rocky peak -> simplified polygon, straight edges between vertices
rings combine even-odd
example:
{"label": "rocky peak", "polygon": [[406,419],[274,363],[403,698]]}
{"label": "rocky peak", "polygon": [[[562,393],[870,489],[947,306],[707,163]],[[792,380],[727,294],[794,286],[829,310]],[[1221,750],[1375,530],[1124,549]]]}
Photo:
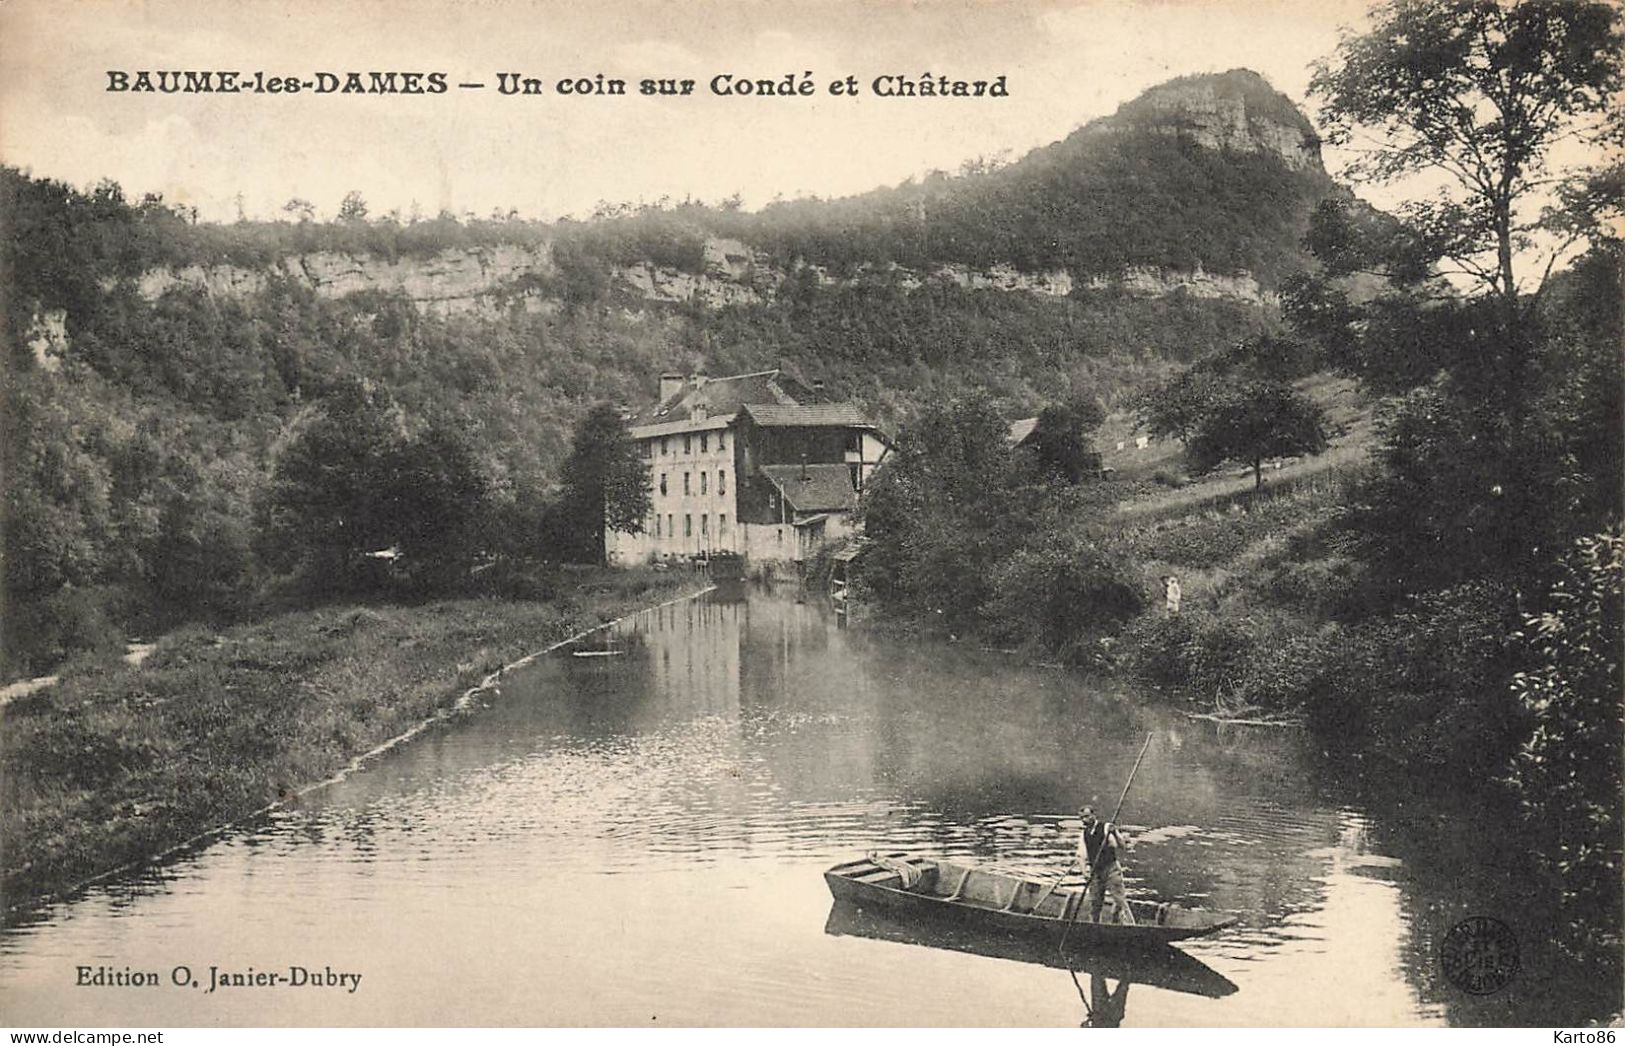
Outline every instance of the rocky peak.
{"label": "rocky peak", "polygon": [[1090,125],[1091,133],[1138,131],[1176,136],[1212,149],[1246,153],[1271,152],[1292,169],[1324,173],[1320,152],[1320,138],[1310,122],[1289,98],[1275,90],[1261,75],[1244,68],[1223,73],[1181,77],[1152,88],[1120,108],[1115,115]]}

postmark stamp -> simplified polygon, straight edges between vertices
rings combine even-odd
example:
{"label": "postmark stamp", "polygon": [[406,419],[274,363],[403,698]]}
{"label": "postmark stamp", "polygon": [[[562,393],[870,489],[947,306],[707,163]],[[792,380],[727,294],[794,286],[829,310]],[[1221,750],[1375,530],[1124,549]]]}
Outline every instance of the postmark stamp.
{"label": "postmark stamp", "polygon": [[1488,995],[1503,989],[1519,971],[1521,963],[1518,939],[1509,926],[1500,920],[1487,916],[1472,916],[1456,924],[1445,937],[1439,949],[1439,960],[1446,978],[1457,988],[1471,995]]}

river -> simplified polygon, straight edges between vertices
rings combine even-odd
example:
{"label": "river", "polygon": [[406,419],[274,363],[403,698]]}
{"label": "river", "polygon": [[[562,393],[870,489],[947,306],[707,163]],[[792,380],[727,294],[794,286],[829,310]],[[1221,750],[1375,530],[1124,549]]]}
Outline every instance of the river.
{"label": "river", "polygon": [[[842,626],[826,604],[754,588],[660,607],[510,674],[476,708],[289,809],[233,830],[197,850],[42,908],[0,934],[0,1013],[9,1025],[610,1025],[1073,1026],[1113,998],[1126,1026],[1557,1024],[1606,1014],[1619,996],[1545,954],[1543,919],[1519,910],[1517,885],[1496,871],[1499,829],[1423,804],[1369,810],[1320,765],[1299,731],[1197,723],[1124,687],[956,646],[901,641]],[[1065,969],[990,955],[833,909],[822,871],[872,850],[904,850],[971,859],[983,865],[1056,876],[1070,861],[1078,803],[1093,799],[1109,811],[1147,733],[1151,742],[1124,811],[1129,892],[1240,914],[1237,928],[1180,946],[1181,975],[1107,964],[1071,978]],[[1453,987],[1440,971],[1439,946],[1450,927],[1477,913],[1504,919],[1521,943],[1520,970],[1503,990],[1476,997]],[[360,977],[359,982],[209,988],[210,970],[288,974],[291,967]],[[152,987],[77,986],[80,966],[155,976]]]}

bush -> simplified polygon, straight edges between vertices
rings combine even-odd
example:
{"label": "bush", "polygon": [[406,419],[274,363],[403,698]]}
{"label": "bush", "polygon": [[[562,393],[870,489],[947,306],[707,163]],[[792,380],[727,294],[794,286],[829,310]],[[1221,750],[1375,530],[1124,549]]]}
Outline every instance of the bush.
{"label": "bush", "polygon": [[1212,513],[1203,518],[1176,520],[1162,526],[1138,542],[1145,558],[1169,564],[1195,568],[1229,563],[1252,544],[1257,535],[1244,525],[1245,520]]}
{"label": "bush", "polygon": [[130,599],[123,589],[112,586],[76,587],[69,585],[38,602],[8,607],[5,616],[5,667],[8,675],[32,676],[50,670],[71,658],[77,661],[112,659],[125,649],[124,623],[130,611]]}
{"label": "bush", "polygon": [[1336,707],[1327,698],[1330,690],[1338,686],[1338,653],[1349,641],[1343,626],[1328,624],[1308,633],[1287,637],[1283,642],[1259,647],[1247,666],[1235,695],[1245,705],[1276,711],[1294,711],[1306,705]]}
{"label": "bush", "polygon": [[1620,938],[1621,806],[1619,788],[1622,766],[1620,739],[1623,727],[1621,651],[1625,627],[1622,584],[1625,579],[1625,541],[1617,531],[1582,539],[1565,562],[1549,594],[1545,613],[1527,618],[1514,643],[1518,658],[1530,667],[1513,675],[1512,692],[1530,719],[1530,728],[1513,762],[1511,784],[1522,805],[1526,827],[1537,861],[1561,888],[1571,911],[1587,913],[1564,943],[1577,951],[1617,958]]}
{"label": "bush", "polygon": [[1513,594],[1496,584],[1479,582],[1423,596],[1402,612],[1330,633],[1336,640],[1306,653],[1325,657],[1325,671],[1300,675],[1313,684],[1302,695],[1311,731],[1329,752],[1372,756],[1421,778],[1457,784],[1463,779],[1488,781],[1500,775],[1523,733],[1524,718],[1509,689]]}
{"label": "bush", "polygon": [[1084,662],[1097,647],[1098,637],[1140,612],[1145,600],[1139,590],[1128,582],[1118,565],[1119,557],[1108,556],[1099,546],[1072,533],[1043,534],[1033,546],[1019,549],[994,567],[991,594],[984,611],[990,634],[996,641],[1034,644],[1071,662]]}
{"label": "bush", "polygon": [[1294,608],[1321,616],[1335,616],[1347,610],[1362,587],[1360,564],[1348,557],[1334,557],[1306,560],[1290,560],[1277,564],[1253,582],[1253,586],[1276,605]]}
{"label": "bush", "polygon": [[560,572],[556,566],[501,561],[475,575],[471,588],[478,594],[517,600],[544,602],[555,600],[560,594]]}
{"label": "bush", "polygon": [[1140,678],[1157,685],[1192,691],[1217,699],[1236,692],[1259,645],[1252,620],[1221,617],[1207,611],[1189,610],[1176,615],[1151,615],[1143,618],[1130,629],[1125,639],[1128,645],[1130,670]]}

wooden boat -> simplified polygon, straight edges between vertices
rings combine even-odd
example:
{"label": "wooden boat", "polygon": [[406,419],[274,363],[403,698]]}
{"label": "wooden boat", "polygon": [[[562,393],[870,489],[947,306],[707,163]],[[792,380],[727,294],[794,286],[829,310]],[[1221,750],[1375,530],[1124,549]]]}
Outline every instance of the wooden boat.
{"label": "wooden boat", "polygon": [[[1057,947],[1064,941],[1082,946],[1166,943],[1214,933],[1235,923],[1236,919],[1226,914],[1183,908],[1175,904],[1130,900],[1135,925],[1092,922],[1083,907],[1083,891],[957,863],[899,853],[887,855],[882,863],[868,857],[837,865],[824,874],[834,898],[862,907],[880,908],[895,916],[960,922]],[[905,867],[911,870],[912,885],[905,885]]]}
{"label": "wooden boat", "polygon": [[1026,963],[1213,998],[1223,997],[1237,992],[1237,985],[1205,963],[1165,943],[1133,942],[1117,946],[1074,942],[1069,935],[1065,950],[1038,939],[1015,936],[962,921],[923,920],[880,909],[862,909],[846,901],[834,901],[824,929],[828,935],[856,937],[972,954],[995,959]]}
{"label": "wooden boat", "polygon": [[573,658],[607,658],[624,656],[640,642],[636,633],[619,633],[607,630],[602,630],[592,635],[583,637],[570,646],[569,651]]}

